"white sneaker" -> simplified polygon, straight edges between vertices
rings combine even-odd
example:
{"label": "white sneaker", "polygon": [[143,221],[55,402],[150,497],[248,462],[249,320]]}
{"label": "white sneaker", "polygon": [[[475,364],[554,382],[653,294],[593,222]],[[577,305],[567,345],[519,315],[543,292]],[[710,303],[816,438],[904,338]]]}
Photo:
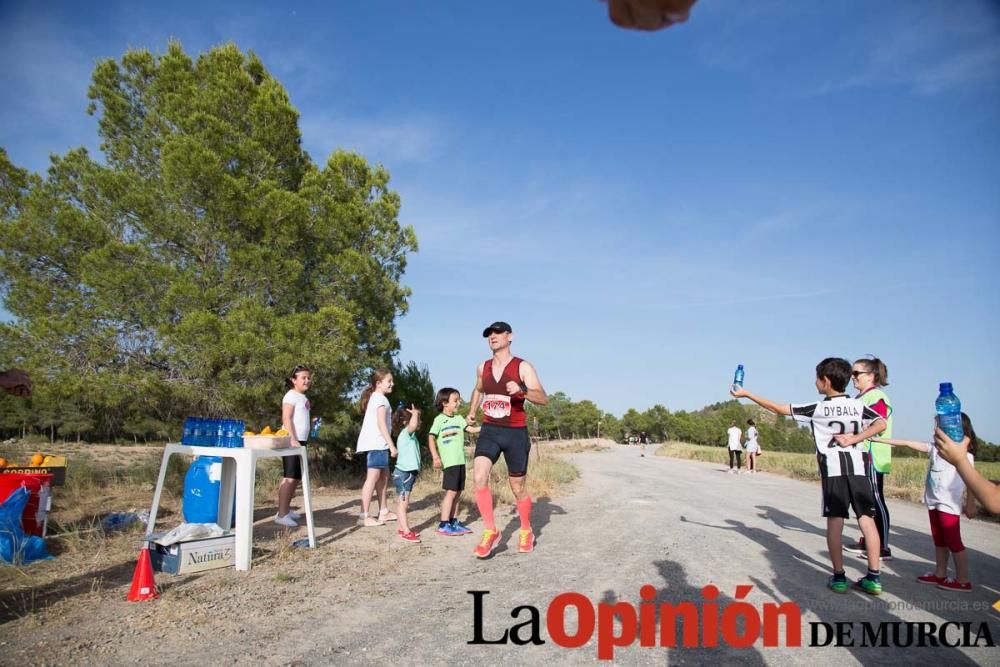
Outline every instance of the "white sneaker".
{"label": "white sneaker", "polygon": [[735,470],[731,468],[728,470],[728,474],[735,474]]}
{"label": "white sneaker", "polygon": [[299,512],[290,510],[287,516],[296,521],[300,519],[303,515]]}
{"label": "white sneaker", "polygon": [[292,518],[291,513],[283,516],[276,514],[273,520],[277,524],[288,527],[298,527],[299,524]]}

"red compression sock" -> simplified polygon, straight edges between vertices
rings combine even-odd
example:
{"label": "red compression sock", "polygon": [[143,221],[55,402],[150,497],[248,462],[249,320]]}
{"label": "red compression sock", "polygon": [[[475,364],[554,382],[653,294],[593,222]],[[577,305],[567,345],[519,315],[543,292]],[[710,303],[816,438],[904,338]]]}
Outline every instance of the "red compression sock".
{"label": "red compression sock", "polygon": [[475,495],[476,503],[483,520],[485,528],[491,530],[496,530],[493,511],[493,501],[490,487],[476,489]]}
{"label": "red compression sock", "polygon": [[526,497],[516,502],[516,505],[520,520],[520,529],[531,529],[530,518],[532,504],[532,500],[530,496],[526,496]]}

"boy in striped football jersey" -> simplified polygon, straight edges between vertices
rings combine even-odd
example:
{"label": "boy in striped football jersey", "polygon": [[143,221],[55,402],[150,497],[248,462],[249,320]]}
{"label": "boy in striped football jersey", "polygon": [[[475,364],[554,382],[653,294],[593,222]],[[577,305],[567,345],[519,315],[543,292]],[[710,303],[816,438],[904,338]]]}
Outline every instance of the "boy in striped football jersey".
{"label": "boy in striped football jersey", "polygon": [[853,508],[865,540],[868,563],[868,574],[856,583],[867,593],[878,596],[881,592],[879,569],[880,546],[877,528],[874,523],[875,503],[867,473],[872,460],[856,445],[886,430],[886,421],[858,398],[850,398],[844,392],[851,377],[851,363],[841,358],[828,358],[817,364],[815,385],[824,400],[806,404],[780,404],[755,395],[735,384],[729,392],[736,398],[746,397],[771,412],[790,417],[801,423],[809,424],[814,438],[822,483],[823,516],[827,518],[827,541],[834,573],[827,586],[837,593],[847,592],[848,585],[843,566],[842,535],[844,520],[849,518],[848,508]]}

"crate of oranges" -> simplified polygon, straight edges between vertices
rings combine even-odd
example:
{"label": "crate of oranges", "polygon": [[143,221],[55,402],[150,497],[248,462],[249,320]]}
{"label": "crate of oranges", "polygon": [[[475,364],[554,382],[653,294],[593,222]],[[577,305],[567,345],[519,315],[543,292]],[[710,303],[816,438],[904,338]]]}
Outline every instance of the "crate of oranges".
{"label": "crate of oranges", "polygon": [[0,458],[0,474],[53,474],[51,485],[56,486],[61,486],[65,484],[67,461],[66,457],[48,455],[41,453],[34,453],[26,463],[20,463]]}
{"label": "crate of oranges", "polygon": [[287,430],[283,428],[273,431],[268,425],[258,433],[251,431],[244,432],[243,437],[244,447],[256,449],[279,449],[291,447],[291,437]]}

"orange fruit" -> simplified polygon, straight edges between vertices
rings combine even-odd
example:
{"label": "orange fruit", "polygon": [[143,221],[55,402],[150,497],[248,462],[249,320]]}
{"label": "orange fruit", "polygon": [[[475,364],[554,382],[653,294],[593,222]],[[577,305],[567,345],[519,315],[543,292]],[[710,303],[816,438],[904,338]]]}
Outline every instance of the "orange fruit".
{"label": "orange fruit", "polygon": [[40,453],[35,453],[31,458],[31,466],[40,466],[44,460],[44,456]]}
{"label": "orange fruit", "polygon": [[6,467],[8,464],[7,460],[4,458],[0,457],[0,467]]}

